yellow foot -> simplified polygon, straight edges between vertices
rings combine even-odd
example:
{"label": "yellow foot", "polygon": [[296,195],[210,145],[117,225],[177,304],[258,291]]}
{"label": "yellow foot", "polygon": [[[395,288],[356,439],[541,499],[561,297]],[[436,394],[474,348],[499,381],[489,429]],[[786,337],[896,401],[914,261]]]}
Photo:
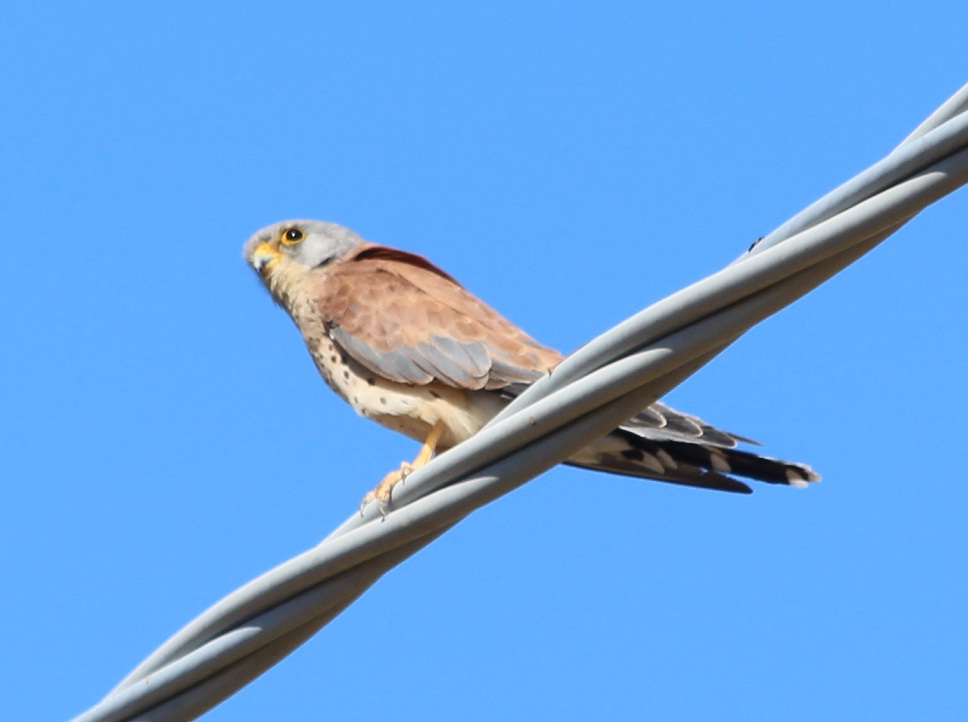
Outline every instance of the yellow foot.
{"label": "yellow foot", "polygon": [[403,462],[400,468],[386,475],[376,488],[366,494],[361,503],[361,509],[371,502],[376,501],[380,503],[381,510],[386,508],[390,503],[393,489],[396,485],[404,480],[415,468],[410,462]]}
{"label": "yellow foot", "polygon": [[432,428],[417,457],[412,463],[403,462],[399,469],[387,474],[374,490],[370,491],[363,499],[360,506],[361,515],[365,506],[372,501],[377,501],[382,514],[385,516],[390,503],[393,489],[397,484],[405,480],[409,474],[427,464],[435,453],[437,444],[444,430],[444,426],[440,422]]}

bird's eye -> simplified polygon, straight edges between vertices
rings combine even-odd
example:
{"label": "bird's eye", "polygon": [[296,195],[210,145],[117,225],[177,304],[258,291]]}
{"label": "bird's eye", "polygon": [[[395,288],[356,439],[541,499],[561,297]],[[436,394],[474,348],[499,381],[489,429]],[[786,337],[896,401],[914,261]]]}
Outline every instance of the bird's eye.
{"label": "bird's eye", "polygon": [[281,239],[284,244],[289,245],[293,245],[297,244],[303,240],[305,236],[304,232],[298,228],[289,228],[283,232]]}

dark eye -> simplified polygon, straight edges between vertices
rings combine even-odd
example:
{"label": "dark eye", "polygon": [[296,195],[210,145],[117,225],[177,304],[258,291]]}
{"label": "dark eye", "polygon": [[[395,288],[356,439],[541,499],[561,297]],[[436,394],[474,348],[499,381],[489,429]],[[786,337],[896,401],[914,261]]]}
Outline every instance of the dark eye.
{"label": "dark eye", "polygon": [[304,232],[298,228],[292,228],[285,230],[282,236],[283,242],[290,245],[298,243],[304,239]]}

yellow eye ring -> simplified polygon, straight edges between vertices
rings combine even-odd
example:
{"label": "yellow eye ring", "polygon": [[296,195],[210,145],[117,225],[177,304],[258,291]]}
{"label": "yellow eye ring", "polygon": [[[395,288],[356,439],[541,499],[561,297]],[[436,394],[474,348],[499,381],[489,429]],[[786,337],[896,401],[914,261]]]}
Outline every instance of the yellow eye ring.
{"label": "yellow eye ring", "polygon": [[305,236],[304,232],[301,229],[293,227],[294,228],[289,228],[283,231],[280,237],[282,243],[288,246],[294,246],[304,240]]}

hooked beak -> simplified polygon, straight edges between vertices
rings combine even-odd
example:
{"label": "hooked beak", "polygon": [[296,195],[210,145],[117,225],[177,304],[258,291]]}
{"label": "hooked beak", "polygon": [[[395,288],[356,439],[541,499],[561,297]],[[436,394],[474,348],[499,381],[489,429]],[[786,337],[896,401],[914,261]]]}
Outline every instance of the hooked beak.
{"label": "hooked beak", "polygon": [[262,242],[253,250],[249,258],[249,263],[261,276],[265,277],[280,259],[280,252],[267,242]]}

